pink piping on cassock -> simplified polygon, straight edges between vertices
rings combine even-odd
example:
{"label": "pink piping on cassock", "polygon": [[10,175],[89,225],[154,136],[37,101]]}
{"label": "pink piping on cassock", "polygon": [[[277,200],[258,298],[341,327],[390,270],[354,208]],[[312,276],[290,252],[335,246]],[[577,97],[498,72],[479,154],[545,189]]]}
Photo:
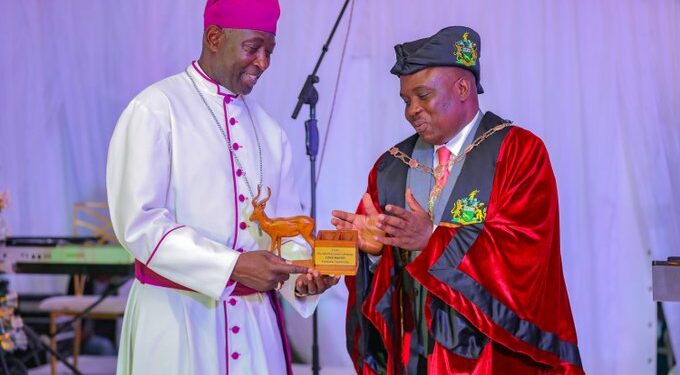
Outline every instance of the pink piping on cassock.
{"label": "pink piping on cassock", "polygon": [[[276,316],[283,346],[284,354],[286,360],[287,374],[292,375],[292,364],[290,347],[285,330],[283,316],[279,302],[274,293],[269,293],[272,307]],[[218,94],[224,96],[223,107],[225,123],[225,129],[229,142],[231,142],[226,105],[234,98],[239,96],[222,92],[219,84],[204,74],[196,65],[196,61],[192,61],[192,65],[199,75],[216,86]],[[234,189],[235,223],[234,241],[232,247],[236,249],[239,228],[238,207],[238,196],[236,176],[234,174],[234,158],[230,149],[229,151],[230,155],[231,167]],[[229,373],[228,365],[229,361],[228,348],[228,332],[226,338],[226,346],[227,366],[226,373]],[[225,327],[227,327],[227,321],[226,302],[224,303],[225,323]],[[236,289],[243,286],[237,283]],[[233,292],[232,295],[238,295]]]}
{"label": "pink piping on cassock", "polygon": [[[231,101],[231,98],[235,98],[236,96],[221,92],[220,85],[218,83],[207,76],[196,66],[196,61],[192,61],[192,65],[193,67],[199,75],[209,82],[215,84],[218,94],[223,96],[223,110],[225,121],[225,129],[229,142],[231,142],[230,134],[227,119],[227,113],[226,104]],[[236,248],[239,230],[238,203],[237,197],[238,195],[236,177],[234,173],[235,168],[234,165],[234,157],[230,149],[229,151],[228,149],[230,158],[234,196],[234,208],[235,219],[234,238],[232,248]],[[229,375],[229,367],[228,342],[228,333],[225,332],[226,362],[226,374]],[[225,306],[225,330],[227,329],[227,318],[226,303]]]}
{"label": "pink piping on cassock", "polygon": [[226,375],[229,375],[229,359],[228,328],[228,319],[227,308],[227,304],[226,300],[224,301],[223,301],[225,329],[225,349],[226,371]]}
{"label": "pink piping on cassock", "polygon": [[[216,86],[217,94],[223,96],[223,110],[225,121],[225,129],[229,142],[231,142],[230,131],[229,131],[226,105],[230,102],[232,98],[236,98],[239,96],[222,92],[219,83],[215,81],[203,73],[196,65],[196,60],[192,61],[192,65],[196,72],[203,78]],[[234,193],[234,203],[235,209],[234,211],[235,217],[234,240],[231,248],[236,248],[236,245],[239,231],[238,202],[237,178],[234,173],[235,169],[234,161],[234,157],[230,149],[229,151]]]}
{"label": "pink piping on cassock", "polygon": [[150,256],[146,262],[145,265],[149,266],[148,265],[151,260],[154,256],[160,245],[167,236],[168,235],[172,232],[180,228],[185,227],[185,225],[179,225],[175,227],[166,232],[161,238],[156,245]]}
{"label": "pink piping on cassock", "polygon": [[178,229],[185,227],[185,225],[180,225],[171,229],[164,234],[158,242],[147,261],[143,263],[136,259],[134,264],[135,270],[135,278],[143,284],[148,284],[183,290],[192,290],[183,286],[161,276],[156,273],[148,267],[149,264],[164,240],[169,234]]}

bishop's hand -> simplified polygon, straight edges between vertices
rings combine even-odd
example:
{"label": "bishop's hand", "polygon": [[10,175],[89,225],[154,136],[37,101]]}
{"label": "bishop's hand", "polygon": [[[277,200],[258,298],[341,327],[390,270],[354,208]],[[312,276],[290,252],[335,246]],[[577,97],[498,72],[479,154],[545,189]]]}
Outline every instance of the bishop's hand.
{"label": "bishop's hand", "polygon": [[298,276],[295,285],[295,296],[301,297],[323,293],[324,291],[337,284],[339,280],[339,276],[321,275],[319,271],[314,269],[310,269],[310,272]]}
{"label": "bishop's hand", "polygon": [[240,254],[237,261],[231,276],[231,279],[239,283],[259,291],[268,291],[277,288],[288,279],[290,274],[301,273],[306,274],[310,270],[306,267],[298,266],[287,263],[284,259],[277,256],[266,250],[259,250],[257,251],[251,251]]}

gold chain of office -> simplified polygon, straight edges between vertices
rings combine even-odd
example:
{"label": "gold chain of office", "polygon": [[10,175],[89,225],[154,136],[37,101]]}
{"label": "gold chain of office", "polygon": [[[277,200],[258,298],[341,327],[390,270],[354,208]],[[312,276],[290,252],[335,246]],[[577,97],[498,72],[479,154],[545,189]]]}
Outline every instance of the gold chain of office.
{"label": "gold chain of office", "polygon": [[[495,133],[512,124],[510,123],[502,123],[490,129],[481,135],[465,148],[463,152],[455,156],[446,166],[440,165],[435,168],[430,167],[411,157],[397,148],[398,147],[392,147],[389,151],[390,154],[403,162],[411,168],[431,175],[435,177],[435,181],[439,179],[444,173],[444,171],[449,169],[465,157],[470,152]],[[434,204],[444,187],[435,184],[429,195],[428,206],[428,212],[431,219],[433,216]]]}
{"label": "gold chain of office", "polygon": [[[399,159],[410,167],[433,176],[437,179],[443,175],[445,166],[440,166],[433,168],[424,164],[406,154],[396,147],[392,147],[388,152],[394,157]],[[450,168],[464,158],[467,154],[492,135],[506,127],[511,125],[511,123],[504,123],[498,125],[487,131],[476,139],[469,145],[465,148],[463,152],[457,155],[452,159],[451,159],[446,167],[448,169]]]}

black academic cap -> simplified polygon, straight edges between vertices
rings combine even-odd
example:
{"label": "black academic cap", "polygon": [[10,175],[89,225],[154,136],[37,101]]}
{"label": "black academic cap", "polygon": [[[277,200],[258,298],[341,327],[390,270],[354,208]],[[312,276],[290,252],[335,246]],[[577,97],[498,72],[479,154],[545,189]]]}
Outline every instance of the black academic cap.
{"label": "black academic cap", "polygon": [[481,52],[481,40],[479,34],[471,28],[463,26],[451,26],[443,29],[430,37],[396,45],[395,49],[397,61],[390,72],[398,76],[413,74],[428,67],[443,66],[449,66],[461,68],[472,72],[476,79],[477,93],[480,94],[484,92],[480,82],[480,64],[479,59]]}

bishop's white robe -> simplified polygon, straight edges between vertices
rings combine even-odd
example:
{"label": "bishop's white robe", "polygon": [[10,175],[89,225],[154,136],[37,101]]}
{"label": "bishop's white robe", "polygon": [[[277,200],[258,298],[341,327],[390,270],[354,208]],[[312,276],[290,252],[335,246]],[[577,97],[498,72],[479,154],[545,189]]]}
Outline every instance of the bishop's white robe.
{"label": "bishop's white robe", "polygon": [[[260,161],[262,166],[262,185],[271,187],[272,195],[265,210],[270,217],[301,215],[299,197],[295,188],[290,147],[284,131],[252,99],[233,95],[206,76],[195,61],[183,72],[153,84],[132,100],[119,119],[110,143],[107,166],[107,192],[113,226],[122,245],[135,256],[138,266],[188,290],[158,286],[140,282],[139,273],[131,289],[124,318],[117,370],[119,374],[286,374],[286,359],[276,314],[266,293],[238,296],[232,295],[234,284],[227,285],[240,252],[269,248],[270,238],[247,219],[252,211],[251,198],[246,183],[246,175],[254,191],[259,180]],[[293,294],[295,274],[282,287],[281,293],[303,317],[310,316],[319,297],[296,298]],[[291,242],[284,249],[283,256],[290,259],[308,258],[309,249]],[[222,134],[187,74],[191,76],[224,130]],[[260,139],[262,157],[259,161],[254,126]],[[229,151],[223,135],[230,137],[233,151]]]}

